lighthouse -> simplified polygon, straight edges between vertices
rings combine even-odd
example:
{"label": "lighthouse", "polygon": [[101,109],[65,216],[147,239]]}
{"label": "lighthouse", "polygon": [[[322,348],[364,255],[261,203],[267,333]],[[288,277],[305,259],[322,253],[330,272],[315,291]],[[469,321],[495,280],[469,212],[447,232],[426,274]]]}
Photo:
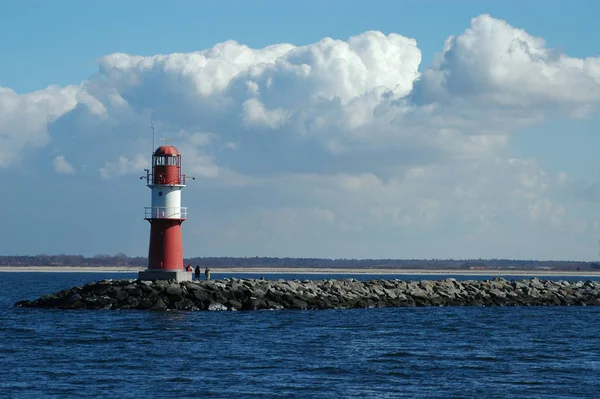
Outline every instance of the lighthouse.
{"label": "lighthouse", "polygon": [[187,219],[187,208],[181,206],[181,191],[186,185],[186,177],[181,171],[181,155],[174,146],[164,145],[157,148],[153,154],[151,169],[146,169],[146,178],[147,185],[151,190],[151,206],[145,208],[145,218],[150,224],[150,235],[148,257],[148,269],[139,272],[139,280],[163,280],[174,279],[178,281],[186,281],[191,280],[191,272],[184,271],[182,236],[181,224]]}

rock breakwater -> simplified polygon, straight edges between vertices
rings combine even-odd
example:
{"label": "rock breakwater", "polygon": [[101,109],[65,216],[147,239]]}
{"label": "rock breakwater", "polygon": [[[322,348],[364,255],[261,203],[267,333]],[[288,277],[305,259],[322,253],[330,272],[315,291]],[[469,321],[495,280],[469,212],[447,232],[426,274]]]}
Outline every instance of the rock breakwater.
{"label": "rock breakwater", "polygon": [[288,281],[284,280],[266,280],[229,278],[224,280],[180,282],[168,281],[145,281],[128,279],[104,280],[65,290],[36,299],[17,302],[14,306],[65,309],[100,309],[113,310],[132,309],[161,311],[166,310],[249,310],[272,309],[313,309],[434,306],[555,306],[600,305],[600,281],[581,281],[577,282],[542,280],[536,278],[525,280],[506,280],[502,278],[458,281],[454,279],[413,281],[395,280],[380,280],[360,281],[353,279]]}

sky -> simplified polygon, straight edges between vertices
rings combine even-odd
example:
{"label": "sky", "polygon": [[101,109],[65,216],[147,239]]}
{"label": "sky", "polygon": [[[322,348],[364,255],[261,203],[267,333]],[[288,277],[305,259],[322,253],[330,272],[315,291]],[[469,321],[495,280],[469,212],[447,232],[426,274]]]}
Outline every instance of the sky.
{"label": "sky", "polygon": [[184,256],[271,256],[343,258],[460,259],[484,258],[586,260],[600,259],[600,163],[595,150],[600,147],[600,51],[598,45],[600,3],[592,1],[325,1],[282,2],[268,1],[107,1],[99,2],[25,0],[0,2],[0,180],[3,185],[0,255],[71,254],[86,255],[124,253],[133,257],[148,254],[149,223],[142,219],[151,194],[140,177],[150,162],[152,144],[151,120],[156,128],[157,146],[165,136],[180,150],[185,173],[196,178],[182,192],[189,219],[183,224]]}

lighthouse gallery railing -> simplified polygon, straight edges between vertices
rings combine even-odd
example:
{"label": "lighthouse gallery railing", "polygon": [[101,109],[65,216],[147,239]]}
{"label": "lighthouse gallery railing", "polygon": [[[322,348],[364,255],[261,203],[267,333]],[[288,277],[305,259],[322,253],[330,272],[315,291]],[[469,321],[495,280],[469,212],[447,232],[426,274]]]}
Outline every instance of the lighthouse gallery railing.
{"label": "lighthouse gallery railing", "polygon": [[145,219],[159,219],[163,218],[168,219],[168,218],[177,219],[187,219],[187,207],[145,207]]}
{"label": "lighthouse gallery railing", "polygon": [[[148,185],[160,184],[165,185],[177,185],[166,180],[167,176],[166,174],[162,173],[157,174],[157,183],[155,183],[155,176],[153,172],[147,169],[146,174],[146,180]],[[187,176],[180,172],[176,175],[180,185],[186,185]],[[142,179],[143,177],[139,178]]]}

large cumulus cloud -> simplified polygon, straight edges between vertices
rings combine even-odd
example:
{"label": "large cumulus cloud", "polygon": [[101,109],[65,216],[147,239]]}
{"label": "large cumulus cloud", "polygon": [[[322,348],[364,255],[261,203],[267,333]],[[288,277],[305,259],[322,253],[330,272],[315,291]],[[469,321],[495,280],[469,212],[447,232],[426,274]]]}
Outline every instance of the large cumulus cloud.
{"label": "large cumulus cloud", "polygon": [[[593,227],[593,221],[570,216],[563,199],[566,175],[550,176],[531,159],[514,159],[509,153],[511,133],[523,126],[538,124],[559,113],[572,117],[585,117],[597,111],[600,100],[600,58],[573,58],[546,47],[543,40],[485,14],[473,19],[467,31],[449,38],[431,67],[420,72],[421,54],[415,39],[370,30],[345,41],[327,38],[303,47],[280,43],[257,50],[230,40],[203,51],[142,57],[120,53],[107,55],[98,61],[98,73],[79,85],[62,88],[52,87],[22,96],[7,88],[0,89],[0,167],[8,168],[19,160],[45,148],[52,149],[57,172],[106,180],[122,178],[145,168],[151,144],[150,121],[157,127],[156,145],[167,136],[183,152],[187,171],[198,179],[187,200],[190,206],[211,203],[215,214],[203,214],[211,234],[203,235],[205,225],[190,219],[190,229],[213,244],[214,253],[225,253],[228,245],[242,247],[250,241],[263,254],[311,255],[310,245],[326,256],[401,256],[414,246],[415,235],[442,242],[436,253],[458,256],[468,243],[498,238],[519,224],[523,232],[544,231],[570,232]],[[282,253],[270,252],[273,237],[284,237],[277,247]],[[489,245],[465,256],[490,253]],[[409,255],[425,256],[418,251]]]}
{"label": "large cumulus cloud", "polygon": [[508,108],[513,112],[518,108],[525,108],[529,113],[533,110],[553,112],[557,109],[570,112],[575,116],[582,116],[597,109],[600,98],[600,58],[594,57],[583,59],[573,58],[545,46],[545,40],[530,35],[523,30],[514,28],[504,21],[495,19],[485,14],[472,20],[471,27],[459,36],[448,38],[442,52],[432,66],[424,72],[411,96],[417,104],[439,103],[446,104],[466,100],[475,105],[504,109]]}

